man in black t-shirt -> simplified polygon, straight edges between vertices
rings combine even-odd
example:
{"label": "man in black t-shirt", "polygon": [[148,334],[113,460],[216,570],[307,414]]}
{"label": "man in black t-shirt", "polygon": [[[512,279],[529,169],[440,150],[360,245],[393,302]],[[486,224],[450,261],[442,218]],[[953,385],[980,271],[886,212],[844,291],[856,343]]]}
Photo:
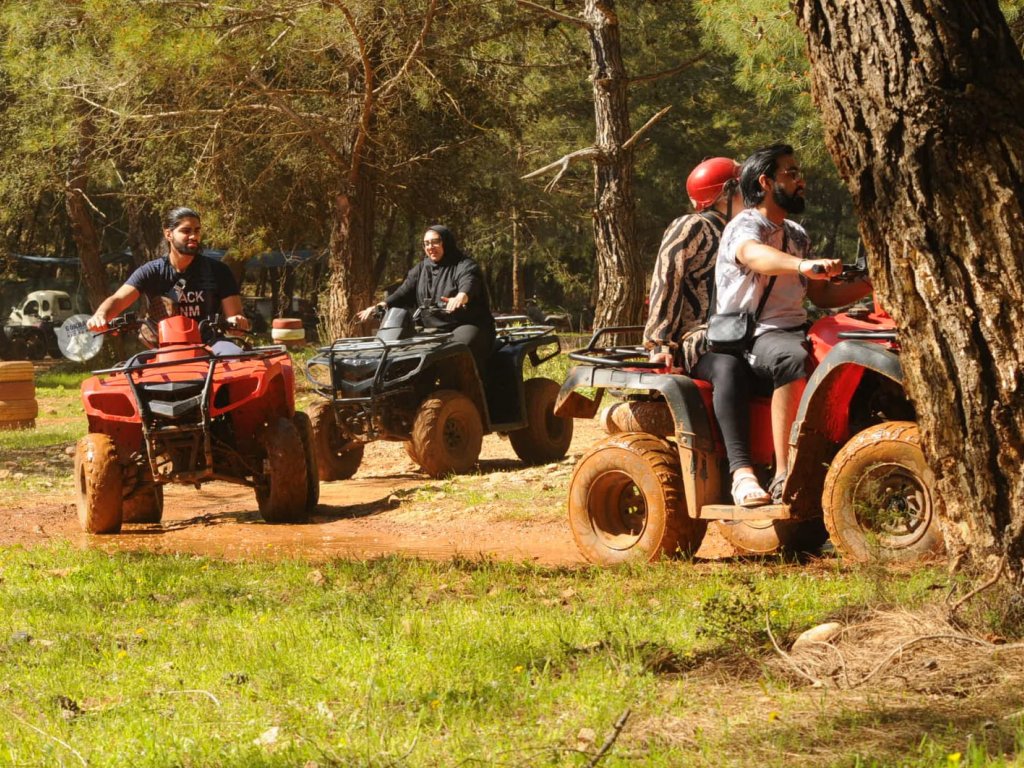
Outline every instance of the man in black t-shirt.
{"label": "man in black t-shirt", "polygon": [[140,266],[115,293],[103,301],[86,324],[91,329],[103,329],[108,321],[126,309],[144,292],[152,302],[166,295],[178,305],[178,313],[198,322],[220,314],[232,325],[241,330],[248,330],[249,322],[242,312],[242,304],[237,283],[229,268],[223,263],[203,255],[201,245],[201,226],[199,214],[189,208],[179,207],[170,211],[165,218],[164,236],[167,247],[167,254]]}

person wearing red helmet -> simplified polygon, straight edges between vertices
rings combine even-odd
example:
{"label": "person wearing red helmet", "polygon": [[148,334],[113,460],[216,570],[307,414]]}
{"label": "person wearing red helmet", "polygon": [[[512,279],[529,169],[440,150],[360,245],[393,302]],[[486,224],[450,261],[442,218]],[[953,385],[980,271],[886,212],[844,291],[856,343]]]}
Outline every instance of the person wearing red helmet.
{"label": "person wearing red helmet", "polygon": [[682,216],[670,224],[663,237],[655,263],[650,291],[649,316],[644,331],[644,345],[650,352],[650,359],[713,383],[713,408],[722,434],[733,479],[733,502],[746,508],[767,504],[771,498],[759,485],[753,471],[749,443],[749,404],[755,376],[743,357],[708,352],[703,349],[703,334],[689,332],[706,322],[711,310],[716,260],[722,232],[727,222],[743,208],[739,190],[740,165],[730,158],[714,157],[700,162],[687,177],[686,192],[696,212]]}

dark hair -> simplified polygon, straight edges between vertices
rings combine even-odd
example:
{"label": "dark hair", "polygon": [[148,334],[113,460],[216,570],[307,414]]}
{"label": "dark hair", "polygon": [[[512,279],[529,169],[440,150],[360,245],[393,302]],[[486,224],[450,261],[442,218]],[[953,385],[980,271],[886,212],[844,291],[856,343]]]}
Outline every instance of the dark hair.
{"label": "dark hair", "polygon": [[791,145],[783,143],[777,143],[756,150],[745,160],[741,168],[740,177],[740,187],[746,207],[751,207],[760,204],[766,195],[759,182],[760,175],[766,175],[773,179],[777,169],[777,162],[780,157],[794,154],[794,150]]}
{"label": "dark hair", "polygon": [[197,212],[190,208],[183,206],[170,209],[165,215],[163,224],[165,229],[174,229],[184,218],[193,218],[201,222],[201,218]]}

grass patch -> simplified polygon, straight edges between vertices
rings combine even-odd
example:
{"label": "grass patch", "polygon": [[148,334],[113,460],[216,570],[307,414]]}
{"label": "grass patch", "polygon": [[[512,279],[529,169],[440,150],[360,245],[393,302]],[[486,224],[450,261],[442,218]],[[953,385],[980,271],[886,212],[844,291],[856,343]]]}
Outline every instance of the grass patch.
{"label": "grass patch", "polygon": [[[988,715],[915,719],[912,733],[892,723],[894,710],[878,710],[879,702],[843,700],[838,692],[806,692],[774,676],[762,662],[770,653],[757,638],[701,630],[715,609],[716,594],[754,590],[758,607],[771,606],[776,634],[786,639],[805,627],[875,600],[877,576],[835,565],[813,568],[747,562],[720,566],[669,563],[612,571],[589,569],[551,570],[487,562],[432,563],[391,558],[368,562],[235,564],[193,557],[117,554],[63,547],[0,550],[0,733],[0,765],[253,765],[430,765],[483,764],[582,766],[588,762],[627,707],[633,715],[604,765],[881,765],[936,766],[958,752],[961,765],[979,765],[1015,746],[1016,731],[1001,729],[984,744],[967,739]],[[894,574],[886,590],[906,606],[929,600],[941,573],[923,569]],[[887,740],[870,735],[881,727]]]}

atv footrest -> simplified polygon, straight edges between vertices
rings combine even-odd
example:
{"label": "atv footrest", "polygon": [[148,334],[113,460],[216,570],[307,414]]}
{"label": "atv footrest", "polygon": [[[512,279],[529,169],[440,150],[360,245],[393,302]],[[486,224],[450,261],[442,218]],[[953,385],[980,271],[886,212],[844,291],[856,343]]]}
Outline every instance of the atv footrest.
{"label": "atv footrest", "polygon": [[789,504],[775,504],[752,508],[747,508],[734,505],[705,505],[701,507],[699,518],[713,520],[787,520],[792,518]]}

